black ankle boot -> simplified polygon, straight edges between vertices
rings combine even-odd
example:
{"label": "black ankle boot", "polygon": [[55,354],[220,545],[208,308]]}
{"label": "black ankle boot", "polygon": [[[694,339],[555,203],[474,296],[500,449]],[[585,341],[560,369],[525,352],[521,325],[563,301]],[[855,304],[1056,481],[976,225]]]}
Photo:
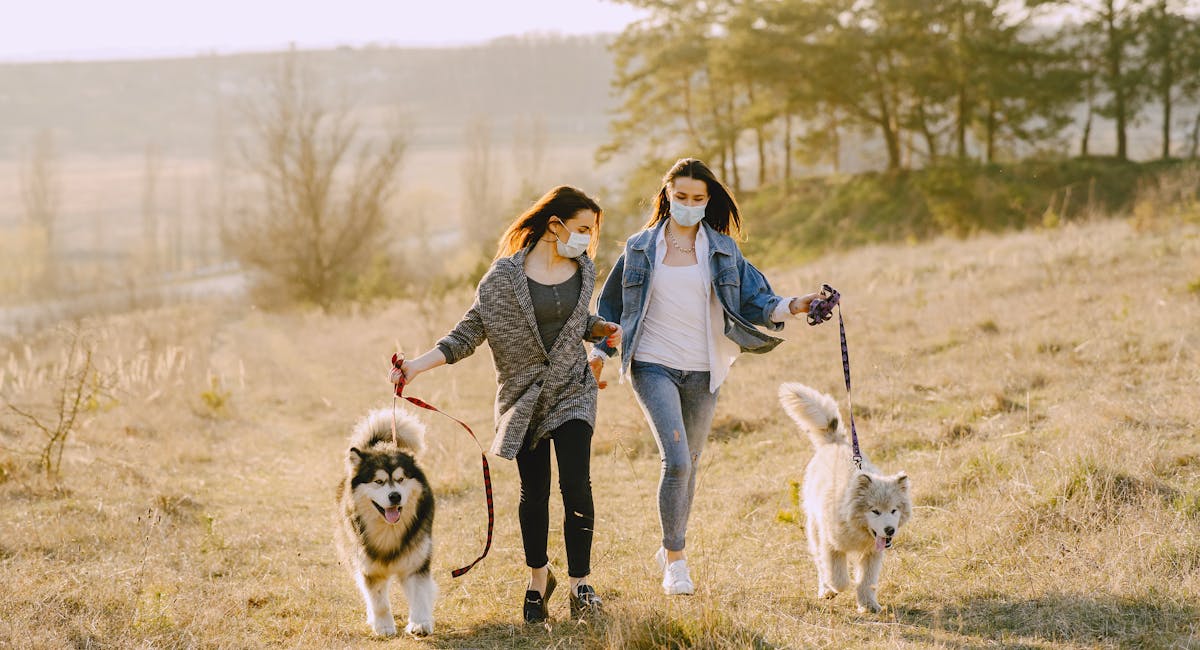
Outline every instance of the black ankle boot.
{"label": "black ankle boot", "polygon": [[547,569],[547,582],[544,595],[534,590],[526,590],[523,611],[523,616],[526,623],[541,623],[549,618],[547,603],[556,586],[556,581],[552,572]]}

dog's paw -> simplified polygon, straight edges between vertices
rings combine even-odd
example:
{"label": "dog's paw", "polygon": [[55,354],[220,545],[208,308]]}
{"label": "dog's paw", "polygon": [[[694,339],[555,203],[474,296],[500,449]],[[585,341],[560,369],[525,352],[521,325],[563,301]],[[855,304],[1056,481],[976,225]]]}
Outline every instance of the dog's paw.
{"label": "dog's paw", "polygon": [[370,622],[372,629],[376,635],[385,636],[393,636],[398,632],[394,621],[389,618],[382,618]]}
{"label": "dog's paw", "polygon": [[817,597],[820,599],[832,599],[838,595],[839,591],[832,588],[826,585],[821,585],[818,591]]}
{"label": "dog's paw", "polygon": [[432,620],[426,621],[410,621],[405,628],[406,633],[413,636],[426,636],[433,633],[434,625]]}
{"label": "dog's paw", "polygon": [[878,602],[872,601],[865,602],[859,602],[857,609],[859,613],[879,613],[882,609]]}

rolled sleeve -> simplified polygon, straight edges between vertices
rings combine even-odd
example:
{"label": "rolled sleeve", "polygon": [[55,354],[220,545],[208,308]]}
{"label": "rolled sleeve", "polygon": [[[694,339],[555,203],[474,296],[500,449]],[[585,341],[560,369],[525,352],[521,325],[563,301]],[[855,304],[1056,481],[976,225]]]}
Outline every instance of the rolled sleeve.
{"label": "rolled sleeve", "polygon": [[797,297],[782,297],[771,313],[770,319],[774,322],[779,323],[785,323],[790,319],[794,319],[802,317],[803,313],[792,314],[790,310],[790,305],[792,301],[797,299]]}
{"label": "rolled sleeve", "polygon": [[591,334],[597,324],[604,322],[606,320],[597,315],[588,315],[583,336],[583,340],[590,343],[597,344],[603,341],[607,338],[605,335],[593,336]]}

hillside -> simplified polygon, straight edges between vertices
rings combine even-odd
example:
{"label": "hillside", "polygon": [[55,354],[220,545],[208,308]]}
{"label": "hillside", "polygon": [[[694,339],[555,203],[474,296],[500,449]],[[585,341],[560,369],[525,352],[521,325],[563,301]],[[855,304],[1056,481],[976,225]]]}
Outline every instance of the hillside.
{"label": "hillside", "polygon": [[[496,459],[497,540],[490,556],[467,576],[453,581],[448,571],[478,554],[485,522],[476,448],[455,424],[428,413],[430,451],[422,458],[439,500],[436,526],[437,634],[426,642],[394,641],[395,647],[860,647],[883,648],[988,647],[1193,647],[1200,643],[1200,362],[1200,229],[1174,222],[1111,220],[969,239],[872,246],[825,255],[802,266],[768,271],[777,291],[801,291],[827,280],[843,291],[858,427],[865,451],[879,466],[912,476],[917,509],[887,558],[880,587],[881,615],[859,615],[848,596],[821,602],[790,492],[811,450],[775,403],[778,383],[797,379],[829,392],[845,407],[835,326],[789,325],[775,353],[740,358],[726,384],[703,464],[688,546],[698,595],[670,600],[661,595],[650,557],[657,545],[656,451],[631,393],[608,369],[594,445],[593,475],[598,517],[593,582],[606,600],[609,616],[593,626],[566,621],[566,599],[552,601],[553,625],[531,629],[518,623],[524,576],[516,518],[516,466]],[[438,301],[359,307],[339,315],[184,308],[137,313],[89,323],[86,337],[116,384],[89,409],[63,454],[62,481],[49,483],[35,467],[43,436],[10,411],[0,417],[0,645],[7,647],[353,647],[371,645],[357,593],[334,556],[331,537],[332,498],[350,425],[371,406],[389,405],[385,361],[395,345],[422,351],[455,322],[472,297],[465,291]],[[423,375],[408,390],[486,432],[492,416],[493,373],[486,350],[458,364]],[[53,397],[63,335],[48,333],[7,343],[0,353],[0,394],[25,409],[44,409]],[[564,567],[558,506],[552,506],[551,563]]]}
{"label": "hillside", "polygon": [[[410,119],[417,147],[459,143],[462,123],[476,114],[489,116],[496,125],[507,130],[515,119],[536,111],[544,117],[549,136],[600,141],[607,128],[611,63],[606,47],[608,37],[529,37],[499,39],[479,46],[451,48],[364,48],[298,52],[299,62],[331,95],[364,112],[398,112]],[[242,112],[258,97],[278,66],[279,52],[157,60],[0,64],[0,159],[13,156],[40,129],[52,129],[66,152],[96,156],[140,155],[148,143],[156,143],[170,155],[189,157],[210,155],[221,130],[238,129]]]}

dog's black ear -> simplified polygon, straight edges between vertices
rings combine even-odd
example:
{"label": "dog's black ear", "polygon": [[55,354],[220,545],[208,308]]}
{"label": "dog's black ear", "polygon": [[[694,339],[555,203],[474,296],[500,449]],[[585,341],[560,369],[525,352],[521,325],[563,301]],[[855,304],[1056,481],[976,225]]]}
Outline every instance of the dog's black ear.
{"label": "dog's black ear", "polygon": [[360,461],[364,458],[363,453],[356,447],[352,447],[348,450],[347,457],[347,461],[353,466],[357,466]]}
{"label": "dog's black ear", "polygon": [[896,481],[899,488],[903,491],[907,492],[909,488],[909,478],[905,472],[900,472],[896,477]]}

